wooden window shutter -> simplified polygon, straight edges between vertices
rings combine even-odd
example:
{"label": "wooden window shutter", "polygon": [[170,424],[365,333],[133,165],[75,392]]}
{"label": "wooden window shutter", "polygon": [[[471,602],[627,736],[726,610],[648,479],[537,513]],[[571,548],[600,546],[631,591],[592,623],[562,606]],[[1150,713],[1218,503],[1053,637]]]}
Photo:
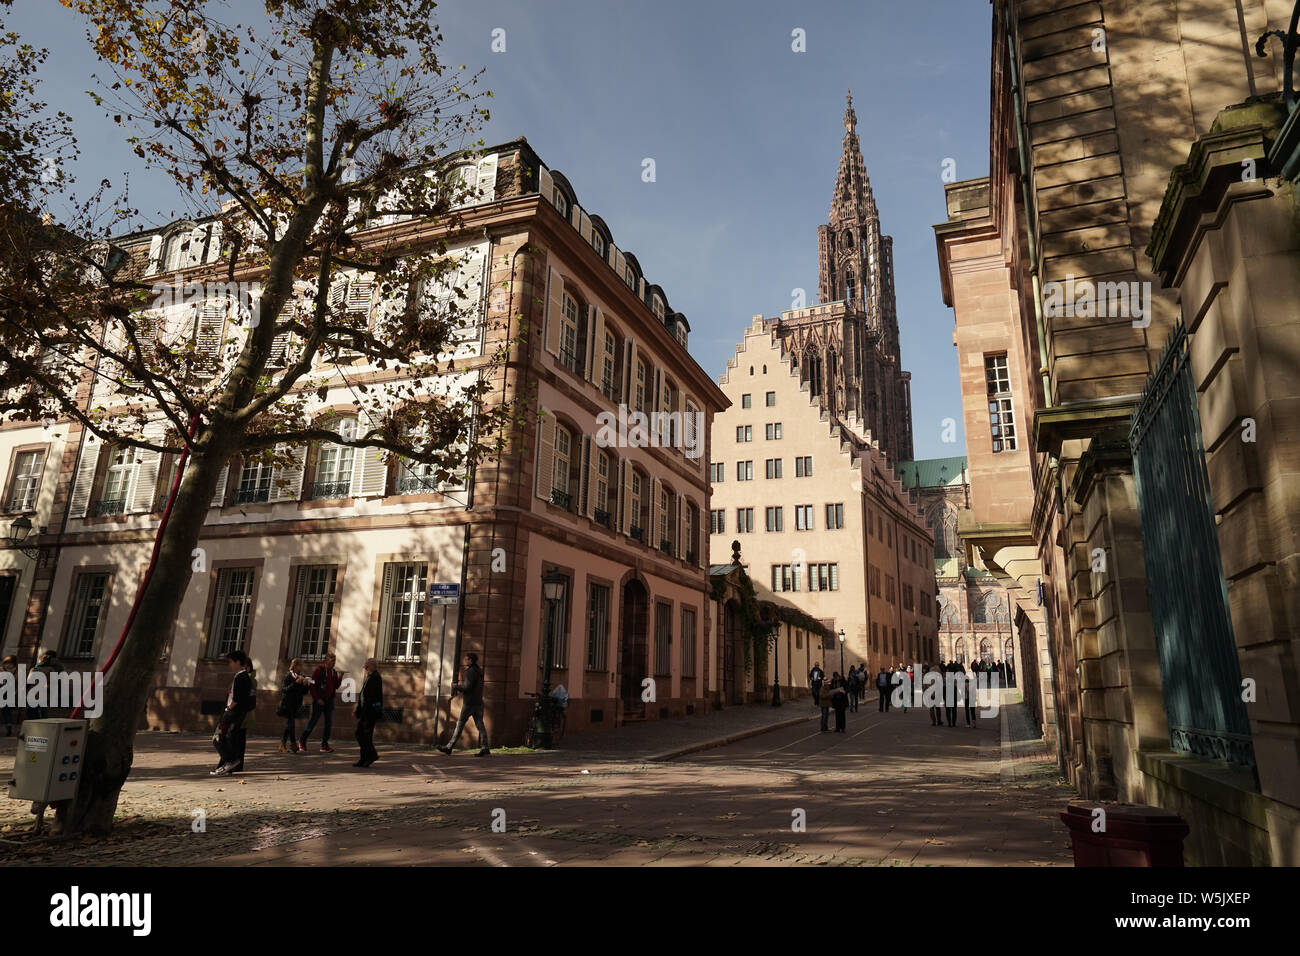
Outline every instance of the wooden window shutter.
{"label": "wooden window shutter", "polygon": [[661,542],[657,538],[659,530],[660,492],[660,481],[657,477],[651,479],[649,491],[650,496],[649,527],[645,530],[646,542],[652,549],[657,551]]}
{"label": "wooden window shutter", "polygon": [[631,526],[631,487],[632,467],[630,461],[626,458],[620,458],[620,477],[618,489],[619,499],[619,529],[624,535],[628,534]]}
{"label": "wooden window shutter", "polygon": [[376,639],[376,656],[383,658],[389,656],[389,636],[391,629],[391,618],[393,599],[394,582],[398,565],[391,563],[385,563],[383,570],[380,604],[380,614]]}
{"label": "wooden window shutter", "polygon": [[548,305],[546,318],[545,341],[545,348],[558,358],[560,351],[563,308],[563,280],[559,272],[552,266],[549,271]]}
{"label": "wooden window shutter", "polygon": [[[295,446],[292,450],[294,464],[277,467],[273,475],[270,496],[270,501],[297,501],[301,497],[306,453],[306,446]],[[277,446],[277,452],[285,451],[284,446]]]}
{"label": "wooden window shutter", "polygon": [[306,602],[307,590],[310,567],[304,565],[297,568],[292,622],[290,635],[289,654],[291,658],[300,653],[301,636]]}
{"label": "wooden window shutter", "polygon": [[205,301],[201,307],[195,332],[195,347],[196,359],[200,365],[210,368],[215,368],[219,360],[225,321],[229,303],[225,298]]}
{"label": "wooden window shutter", "polygon": [[[581,469],[581,476],[576,513],[586,516],[590,516],[589,505],[591,490],[592,472],[589,466],[591,448],[594,444],[588,436],[582,436],[579,447],[574,448],[574,470]],[[581,458],[577,457],[580,448]]]}
{"label": "wooden window shutter", "polygon": [[227,481],[229,470],[229,463],[222,467],[216,486],[210,507],[215,507],[219,508],[224,505]]}
{"label": "wooden window shutter", "polygon": [[[584,513],[589,517],[594,518],[596,497],[595,490],[595,484],[598,479],[598,472],[599,456],[603,453],[594,438],[586,438],[587,447],[586,464],[588,489]],[[608,499],[605,506],[608,511]]]}
{"label": "wooden window shutter", "polygon": [[536,479],[536,496],[550,502],[552,495],[554,480],[554,454],[556,422],[554,415],[543,409],[538,409],[541,413],[538,428],[538,449]]}
{"label": "wooden window shutter", "polygon": [[635,341],[629,337],[625,346],[626,355],[623,379],[622,402],[630,407],[633,401],[635,386],[636,364],[637,358]]}
{"label": "wooden window shutter", "polygon": [[586,379],[599,388],[601,372],[603,366],[604,344],[603,318],[600,310],[594,305],[589,305],[588,309],[587,326],[588,337]]}
{"label": "wooden window shutter", "polygon": [[[129,510],[135,513],[152,513],[156,492],[161,452],[137,448],[136,453],[138,460],[135,471],[134,486],[130,499]],[[148,424],[142,432],[145,440],[161,444],[165,435],[165,425],[162,421]]]}
{"label": "wooden window shutter", "polygon": [[674,548],[675,555],[680,558],[685,558],[684,539],[684,512],[686,500],[685,495],[677,494],[675,530],[673,534]]}
{"label": "wooden window shutter", "polygon": [[[354,454],[354,474],[352,486],[352,495],[360,497],[379,497],[384,495],[387,489],[388,464],[383,450],[378,448],[356,448]],[[360,437],[379,425],[370,412],[364,412],[359,416],[357,433]]]}
{"label": "wooden window shutter", "polygon": [[88,433],[82,449],[82,456],[78,466],[70,502],[69,517],[85,517],[89,503],[98,463],[99,454],[103,444],[99,439],[92,440]]}
{"label": "wooden window shutter", "polygon": [[539,164],[538,187],[539,194],[547,204],[552,203],[553,184],[553,178],[547,169]]}
{"label": "wooden window shutter", "polygon": [[157,273],[162,271],[165,264],[162,260],[163,238],[161,235],[155,235],[150,240],[148,273],[151,274]]}
{"label": "wooden window shutter", "polygon": [[490,202],[495,200],[495,186],[498,164],[498,156],[494,154],[481,159],[478,164],[477,179],[478,195],[476,201],[481,202]]}

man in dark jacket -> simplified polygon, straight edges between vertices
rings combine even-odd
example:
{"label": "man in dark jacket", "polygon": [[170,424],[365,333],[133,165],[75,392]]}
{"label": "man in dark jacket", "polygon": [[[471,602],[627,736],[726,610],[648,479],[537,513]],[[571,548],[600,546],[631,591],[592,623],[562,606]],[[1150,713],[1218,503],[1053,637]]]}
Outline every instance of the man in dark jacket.
{"label": "man in dark jacket", "polygon": [[824,681],[824,673],[818,664],[814,664],[809,673],[809,677],[810,687],[815,707],[821,707],[822,703],[820,699],[822,686]]}
{"label": "man in dark jacket", "polygon": [[483,720],[483,702],[484,676],[476,654],[470,652],[466,657],[466,665],[461,681],[453,685],[453,694],[458,693],[462,695],[462,706],[454,733],[449,743],[436,748],[445,754],[451,754],[463,731],[468,719],[473,718],[478,735],[480,746],[477,756],[484,757],[490,754],[489,738]]}
{"label": "man in dark jacket", "polygon": [[886,669],[882,666],[877,676],[876,683],[878,691],[878,709],[882,712],[887,712],[890,707],[890,679]]}
{"label": "man in dark jacket", "polygon": [[368,767],[378,759],[378,754],[373,744],[373,735],[375,723],[381,718],[383,703],[382,682],[375,658],[370,658],[365,661],[364,667],[365,677],[360,698],[355,711],[357,726],[355,735],[360,747],[360,760],[352,766],[364,768]]}
{"label": "man in dark jacket", "polygon": [[256,703],[256,688],[251,661],[244,651],[237,650],[226,655],[229,666],[234,675],[227,700],[227,706],[219,721],[216,741],[221,760],[217,768],[209,773],[215,776],[237,773],[243,770],[247,736],[247,724],[251,722]]}
{"label": "man in dark jacket", "polygon": [[336,656],[329,652],[322,664],[316,667],[312,675],[312,682],[310,692],[312,699],[312,713],[301,737],[300,746],[302,751],[306,751],[308,739],[318,720],[323,716],[324,720],[320,752],[332,752],[333,748],[329,744],[331,732],[336,691],[340,685],[344,672],[335,669]]}

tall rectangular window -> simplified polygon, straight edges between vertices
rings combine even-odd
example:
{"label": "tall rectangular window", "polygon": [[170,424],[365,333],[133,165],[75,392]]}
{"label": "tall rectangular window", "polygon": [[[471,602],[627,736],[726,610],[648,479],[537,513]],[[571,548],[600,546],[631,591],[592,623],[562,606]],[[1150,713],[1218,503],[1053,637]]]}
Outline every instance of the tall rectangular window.
{"label": "tall rectangular window", "polygon": [[741,426],[736,426],[736,442],[741,443],[752,442],[753,439],[752,432],[753,425],[745,425]]}
{"label": "tall rectangular window", "polygon": [[831,530],[842,529],[844,525],[843,503],[838,503],[832,504],[828,503],[825,507],[826,513],[826,528]]}
{"label": "tall rectangular window", "polygon": [[813,505],[799,505],[795,506],[796,522],[796,530],[803,531],[809,531],[814,530],[813,523]]}
{"label": "tall rectangular window", "polygon": [[985,356],[985,366],[990,418],[992,449],[995,452],[1017,449],[1017,425],[1011,391],[1006,353]]}
{"label": "tall rectangular window", "polygon": [[381,656],[388,661],[418,661],[422,652],[427,588],[427,562],[405,562],[401,563],[389,563],[384,565],[379,638]]}
{"label": "tall rectangular window", "polygon": [[34,510],[44,462],[45,454],[43,450],[33,450],[20,453],[15,457],[8,508],[12,512],[22,512]]}
{"label": "tall rectangular window", "polygon": [[778,458],[774,459],[767,459],[765,463],[766,467],[766,479],[779,479],[783,477],[782,472],[782,459]]}
{"label": "tall rectangular window", "polygon": [[783,530],[783,507],[779,506],[765,508],[766,516],[766,530],[769,532],[779,532]]}
{"label": "tall rectangular window", "polygon": [[725,463],[711,463],[710,468],[710,479],[712,483],[723,483],[725,475]]}
{"label": "tall rectangular window", "polygon": [[96,515],[111,515],[125,513],[132,475],[135,465],[135,454],[133,449],[126,447],[113,448],[105,475],[99,502],[96,509]]}
{"label": "tall rectangular window", "polygon": [[236,503],[268,502],[270,496],[273,474],[273,465],[268,462],[246,462],[242,467],[234,497]]}
{"label": "tall rectangular window", "polygon": [[796,477],[808,477],[812,476],[812,456],[803,456],[795,458],[796,468]]}
{"label": "tall rectangular window", "polygon": [[710,534],[721,534],[725,533],[725,509],[714,509],[710,511]]}
{"label": "tall rectangular window", "polygon": [[776,396],[774,391],[768,391],[765,395],[765,401],[766,407],[774,407],[776,403]]}
{"label": "tall rectangular window", "polygon": [[588,597],[588,613],[586,670],[605,671],[607,664],[607,654],[609,627],[610,587],[590,582]]}
{"label": "tall rectangular window", "polygon": [[77,575],[73,591],[74,599],[63,647],[63,657],[71,659],[93,658],[95,645],[103,615],[104,603],[108,582],[108,573],[83,573]]}
{"label": "tall rectangular window", "polygon": [[752,407],[752,395],[747,393],[742,395],[742,409],[748,409]]}
{"label": "tall rectangular window", "polygon": [[[566,576],[561,598],[554,606],[554,628],[550,636],[552,669],[563,669],[568,667],[568,607],[571,589],[569,580]],[[541,623],[538,647],[537,664],[539,672],[544,672],[548,633],[552,622],[551,611],[544,597],[541,602],[541,611],[539,619]]]}
{"label": "tall rectangular window", "polygon": [[753,519],[754,509],[752,508],[737,508],[737,533],[753,533]]}
{"label": "tall rectangular window", "polygon": [[695,676],[696,632],[696,612],[694,608],[683,608],[681,622],[681,676],[687,678]]}
{"label": "tall rectangular window", "polygon": [[767,423],[765,428],[766,434],[766,440],[780,440],[782,437],[782,423]]}
{"label": "tall rectangular window", "polygon": [[255,573],[255,568],[223,568],[218,571],[215,599],[209,639],[208,658],[220,658],[231,652],[246,647],[250,624]]}
{"label": "tall rectangular window", "polygon": [[671,605],[663,602],[656,602],[655,639],[655,677],[669,677],[671,673],[672,650],[671,641]]}
{"label": "tall rectangular window", "polygon": [[298,568],[290,648],[290,657],[323,658],[328,650],[334,606],[337,577],[337,567],[332,565],[304,566]]}
{"label": "tall rectangular window", "polygon": [[753,460],[737,461],[737,481],[748,481],[753,480]]}

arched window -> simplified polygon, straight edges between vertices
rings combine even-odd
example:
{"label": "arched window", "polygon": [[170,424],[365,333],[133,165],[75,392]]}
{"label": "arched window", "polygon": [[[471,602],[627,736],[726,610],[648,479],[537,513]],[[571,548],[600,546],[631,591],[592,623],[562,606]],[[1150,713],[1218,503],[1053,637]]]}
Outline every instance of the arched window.
{"label": "arched window", "polygon": [[927,521],[934,535],[935,541],[935,559],[939,560],[957,557],[957,516],[955,510],[945,504],[941,504],[931,510]]}
{"label": "arched window", "polygon": [[649,481],[644,471],[634,465],[629,483],[628,507],[630,520],[629,529],[631,537],[643,543],[647,542],[651,535],[647,531],[649,503]]}
{"label": "arched window", "polygon": [[966,664],[966,643],[965,638],[957,638],[953,644],[953,651],[954,659],[960,663]]}
{"label": "arched window", "polygon": [[606,527],[611,527],[609,486],[611,478],[613,465],[609,454],[599,449],[596,453],[596,468],[593,477],[592,487],[594,519]]}
{"label": "arched window", "polygon": [[1002,595],[995,592],[987,594],[983,599],[984,607],[984,618],[986,622],[1006,625],[1009,621],[1009,613]]}
{"label": "arched window", "polygon": [[992,662],[994,658],[992,642],[986,638],[981,640],[979,648],[981,661],[987,663]]}

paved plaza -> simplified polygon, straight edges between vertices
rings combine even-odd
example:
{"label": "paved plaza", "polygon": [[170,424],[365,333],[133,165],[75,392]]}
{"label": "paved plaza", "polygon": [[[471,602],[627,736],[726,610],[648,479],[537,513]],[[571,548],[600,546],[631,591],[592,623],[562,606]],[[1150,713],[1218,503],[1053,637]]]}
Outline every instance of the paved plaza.
{"label": "paved plaza", "polygon": [[[784,706],[736,708],[701,717],[568,737],[555,752],[500,751],[478,760],[469,749],[448,757],[420,745],[381,745],[381,760],[369,771],[353,769],[355,744],[329,754],[282,755],[271,737],[250,740],[247,773],[231,778],[208,777],[214,759],[207,737],[146,732],[138,736],[135,766],[120,803],[118,828],[110,838],[65,842],[33,837],[28,804],[11,800],[0,806],[0,863],[143,865],[606,865],[936,865],[1069,866],[1068,837],[1057,816],[1074,792],[1060,783],[1052,756],[1025,735],[1013,690],[1000,717],[980,720],[978,727],[933,727],[924,709],[879,713],[874,702],[849,716],[847,733],[820,733],[816,712],[805,699]],[[4,741],[4,759],[12,760],[13,738]]]}

